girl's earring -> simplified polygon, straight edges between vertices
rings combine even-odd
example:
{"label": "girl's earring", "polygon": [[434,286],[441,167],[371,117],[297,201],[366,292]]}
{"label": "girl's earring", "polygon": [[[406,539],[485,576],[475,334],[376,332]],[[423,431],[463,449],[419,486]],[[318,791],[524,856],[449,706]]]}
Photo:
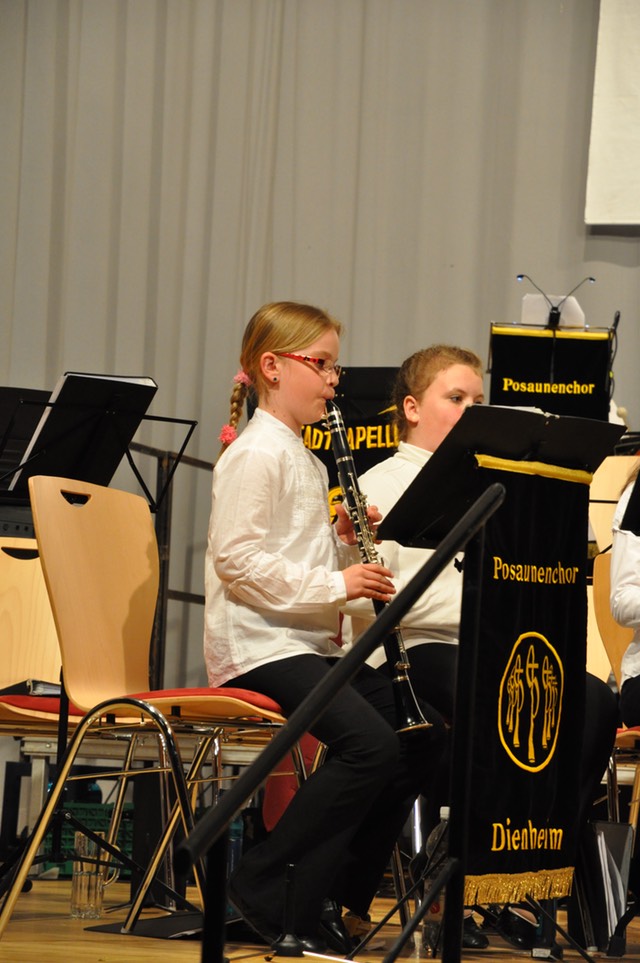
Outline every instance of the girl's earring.
{"label": "girl's earring", "polygon": [[275,384],[276,383],[278,382],[278,378],[277,376],[273,376],[272,380]]}

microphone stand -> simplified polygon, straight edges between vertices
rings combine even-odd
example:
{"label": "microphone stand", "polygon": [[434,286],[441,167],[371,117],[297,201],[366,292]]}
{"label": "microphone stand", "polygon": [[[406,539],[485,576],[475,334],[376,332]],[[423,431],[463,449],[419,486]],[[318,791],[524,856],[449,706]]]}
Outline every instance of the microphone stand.
{"label": "microphone stand", "polygon": [[549,313],[546,327],[552,331],[553,338],[551,350],[549,373],[549,380],[550,384],[554,384],[555,352],[556,334],[560,323],[562,307],[569,297],[573,294],[586,282],[595,283],[595,277],[589,276],[584,278],[566,295],[555,305],[544,291],[533,280],[528,274],[518,274],[515,279],[520,282],[525,279],[529,281],[543,296],[549,306]]}

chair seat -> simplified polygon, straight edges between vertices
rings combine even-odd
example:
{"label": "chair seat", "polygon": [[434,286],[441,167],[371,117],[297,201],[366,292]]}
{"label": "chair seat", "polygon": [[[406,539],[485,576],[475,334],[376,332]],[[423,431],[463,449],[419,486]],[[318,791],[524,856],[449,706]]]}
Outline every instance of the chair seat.
{"label": "chair seat", "polygon": [[632,750],[637,749],[640,751],[640,726],[622,727],[617,730],[615,744],[615,748]]}
{"label": "chair seat", "polygon": [[269,720],[280,723],[284,721],[281,708],[274,700],[262,694],[240,688],[223,687],[219,688],[203,687],[199,688],[179,688],[136,693],[132,697],[151,704],[160,709],[168,719],[175,717],[185,720],[191,719],[238,718]]}
{"label": "chair seat", "polygon": [[[60,701],[59,697],[18,695],[4,696],[0,699],[0,721],[7,721],[11,718],[29,717],[43,720],[57,718],[60,713]],[[69,715],[79,717],[84,715],[83,711],[75,706],[69,704]]]}

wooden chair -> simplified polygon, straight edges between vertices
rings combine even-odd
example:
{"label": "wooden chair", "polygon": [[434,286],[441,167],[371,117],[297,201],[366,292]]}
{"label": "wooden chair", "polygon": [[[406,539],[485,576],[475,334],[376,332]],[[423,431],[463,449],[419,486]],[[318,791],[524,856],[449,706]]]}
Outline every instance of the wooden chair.
{"label": "wooden chair", "polygon": [[[56,630],[35,539],[10,536],[0,537],[0,644],[2,648],[0,667],[0,734],[12,738],[46,740],[57,747],[56,752],[60,755],[66,746],[67,733],[84,713],[64,704],[61,716],[61,698],[56,695],[34,696],[27,691],[26,681],[35,680],[60,686],[61,658]],[[26,818],[26,829],[31,829],[44,799],[49,776],[48,755],[38,754],[31,758],[31,777],[29,783],[29,801]],[[3,879],[11,863],[0,866],[0,875]]]}
{"label": "wooden chair", "polygon": [[589,490],[589,519],[592,531],[599,551],[603,552],[611,545],[613,516],[619,499],[626,482],[638,460],[637,456],[615,455],[605,458],[593,475]]}
{"label": "wooden chair", "polygon": [[[114,809],[117,817],[127,780],[142,773],[135,765],[135,749],[139,740],[154,732],[162,750],[159,769],[170,781],[176,801],[167,815],[166,827],[121,932],[129,932],[135,923],[148,888],[178,824],[188,833],[193,825],[193,808],[207,751],[228,733],[257,746],[285,722],[278,705],[264,696],[244,690],[202,688],[149,691],[149,651],[159,583],[158,551],[153,522],[147,501],[134,494],[67,479],[41,476],[29,478],[32,510],[44,576],[59,638],[65,687],[71,702],[86,713],[74,732],[47,801],[41,813],[0,912],[1,937],[86,736],[123,741],[128,746],[119,776],[120,788]],[[194,739],[197,745],[189,769],[186,773],[177,740]],[[203,887],[202,868],[196,869],[196,882]],[[113,847],[113,834],[106,841]]]}
{"label": "wooden chair", "polygon": [[[611,557],[610,552],[604,552],[594,557],[593,576],[593,604],[598,629],[610,661],[616,683],[620,688],[621,680],[621,663],[623,655],[633,637],[633,629],[623,626],[613,618],[610,603],[610,573]],[[635,769],[628,821],[633,827],[635,839],[640,811],[640,727],[622,727],[618,730],[608,772],[608,787],[609,815],[612,820],[619,821],[618,767],[624,765]]]}
{"label": "wooden chair", "polygon": [[34,697],[27,690],[6,692],[10,689],[20,690],[28,680],[36,679],[49,683],[60,684],[61,659],[56,630],[35,539],[16,537],[1,537],[0,542],[0,644],[2,648],[2,659],[0,663],[0,731],[15,736],[32,733],[39,728],[47,735],[56,735],[60,704],[58,698]]}

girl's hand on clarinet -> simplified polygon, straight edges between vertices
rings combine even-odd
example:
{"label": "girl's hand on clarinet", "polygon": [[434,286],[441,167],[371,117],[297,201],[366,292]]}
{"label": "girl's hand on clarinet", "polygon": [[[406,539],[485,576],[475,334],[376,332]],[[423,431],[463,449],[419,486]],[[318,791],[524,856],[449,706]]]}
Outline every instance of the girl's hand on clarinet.
{"label": "girl's hand on clarinet", "polygon": [[380,539],[376,538],[377,529],[383,517],[376,505],[367,506],[367,516],[370,528],[376,543],[380,543]]}
{"label": "girl's hand on clarinet", "polygon": [[[342,502],[336,502],[335,507],[336,516],[335,527],[336,533],[345,544],[352,546],[357,545],[357,539],[353,524],[346,508]],[[368,521],[375,538],[375,530],[382,519],[382,516],[376,506],[367,506],[367,513]]]}
{"label": "girl's hand on clarinet", "polygon": [[348,601],[359,598],[366,598],[378,600],[386,603],[390,602],[396,591],[392,581],[392,572],[383,565],[378,563],[360,563],[344,569],[342,573],[345,581]]}

